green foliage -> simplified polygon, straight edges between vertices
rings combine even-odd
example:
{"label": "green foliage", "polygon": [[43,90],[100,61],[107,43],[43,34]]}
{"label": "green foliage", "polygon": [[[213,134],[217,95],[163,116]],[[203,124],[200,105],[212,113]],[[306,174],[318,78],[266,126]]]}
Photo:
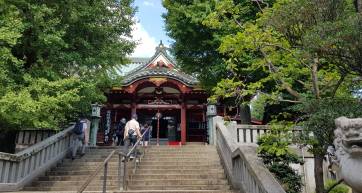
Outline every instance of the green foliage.
{"label": "green foliage", "polygon": [[[204,0],[200,1],[166,0],[162,2],[167,11],[164,16],[166,23],[166,29],[169,36],[173,38],[175,42],[172,46],[172,50],[180,66],[186,71],[197,75],[204,87],[210,91],[216,86],[217,82],[232,77],[232,73],[226,64],[229,58],[222,53],[218,51],[223,37],[237,32],[241,24],[250,20],[255,19],[259,10],[255,3],[251,1],[234,1],[230,0],[216,1],[217,0],[207,1]],[[263,8],[267,3],[271,4],[275,0],[264,0],[265,4],[261,4]],[[244,71],[243,75],[245,79],[249,71]],[[247,64],[249,59],[245,59],[242,64]]]}
{"label": "green foliage", "polygon": [[179,66],[185,71],[193,74],[197,76],[206,89],[211,90],[221,78],[226,77],[226,69],[220,53],[218,53],[217,48],[219,47],[220,41],[217,36],[223,32],[206,27],[203,23],[207,16],[215,7],[215,1],[198,1],[170,0],[164,0],[163,4],[167,11],[163,16],[166,22],[166,29],[169,36],[175,40],[175,42],[172,46],[172,51],[176,58]]}
{"label": "green foliage", "polygon": [[293,125],[293,124],[286,122],[280,122],[278,123],[274,123],[270,125],[271,129],[270,132],[263,135],[258,139],[258,153],[260,157],[262,157],[264,163],[267,167],[276,177],[282,184],[287,193],[297,193],[301,192],[302,188],[302,184],[301,177],[298,173],[289,166],[293,163],[299,164],[301,161],[298,156],[289,149],[289,145],[291,145],[292,139],[290,129]]}
{"label": "green foliage", "polygon": [[304,113],[305,113],[303,125],[305,135],[303,138],[305,143],[311,145],[309,150],[315,155],[325,155],[326,151],[329,146],[333,144],[334,137],[334,133],[335,125],[334,120],[339,117],[344,116],[351,118],[354,118],[362,116],[362,105],[357,99],[351,98],[326,98],[318,100],[308,100],[301,104],[296,106],[296,109]]}
{"label": "green foliage", "polygon": [[[235,103],[246,102],[259,91],[267,93],[270,100],[276,103],[288,103],[288,107],[302,103],[298,108],[294,108],[298,114],[307,114],[303,119],[305,128],[316,136],[304,141],[315,155],[323,155],[333,136],[334,125],[333,120],[338,116],[346,115],[357,116],[356,107],[361,108],[357,102],[338,102],[342,98],[349,100],[353,92],[360,89],[360,82],[356,81],[361,74],[362,39],[362,18],[360,13],[356,13],[352,0],[290,0],[262,1],[243,1],[222,0],[213,2],[197,1],[164,1],[169,12],[166,15],[167,28],[171,36],[176,40],[174,47],[176,57],[183,65],[196,70],[192,71],[207,77],[220,77],[208,82],[215,86],[211,99],[215,100],[220,99],[231,98]],[[320,183],[323,177],[322,173],[316,174],[317,192],[322,193],[324,184]],[[189,54],[186,50],[196,53],[196,55]],[[216,72],[215,67],[222,70]],[[337,102],[327,102],[335,99]]]}
{"label": "green foliage", "polygon": [[267,105],[268,100],[269,96],[268,98],[265,94],[258,93],[255,98],[250,102],[251,110],[251,114],[252,118],[254,118],[258,120],[263,120],[265,110],[265,106]]}
{"label": "green foliage", "polygon": [[27,0],[18,1],[0,0],[0,85],[0,119],[1,129],[14,129],[37,128],[57,129],[70,120],[74,119],[80,115],[88,115],[91,103],[105,101],[104,92],[120,79],[114,77],[113,66],[126,63],[126,55],[131,53],[135,43],[130,39],[133,21],[134,9],[132,5],[133,0],[118,1],[111,0],[89,1],[81,1],[71,0],[66,2],[54,0],[45,1]]}
{"label": "green foliage", "polygon": [[217,86],[212,89],[214,90],[212,90],[214,94],[210,97],[210,101],[213,103],[215,103],[220,99],[230,98],[233,97],[237,97],[241,96],[242,89],[244,85],[241,81],[238,81],[234,79],[222,79],[221,81],[217,83]]}
{"label": "green foliage", "polygon": [[[329,193],[348,193],[349,191],[348,185],[347,187],[345,184],[340,184],[338,185],[332,189]],[[327,180],[326,184],[325,185],[325,186],[327,190],[337,182],[334,180]]]}

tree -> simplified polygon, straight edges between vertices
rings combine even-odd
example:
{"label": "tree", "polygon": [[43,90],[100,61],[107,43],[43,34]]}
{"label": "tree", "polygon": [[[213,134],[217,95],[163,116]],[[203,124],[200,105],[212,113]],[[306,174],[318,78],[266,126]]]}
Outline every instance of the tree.
{"label": "tree", "polygon": [[[225,68],[228,72],[213,90],[214,94],[213,98],[233,97],[237,99],[244,99],[258,91],[267,92],[270,100],[279,102],[288,103],[290,107],[296,104],[304,105],[312,103],[323,108],[328,106],[318,104],[334,104],[327,101],[338,102],[340,98],[350,98],[356,86],[355,81],[361,65],[360,58],[361,54],[360,47],[361,27],[360,13],[356,13],[355,4],[349,0],[281,0],[260,5],[261,1],[255,1],[260,12],[251,19],[242,21],[243,6],[231,0],[223,0],[216,3],[214,8],[198,15],[207,14],[202,23],[209,29],[229,32],[218,36],[221,45],[217,48],[223,58]],[[330,129],[326,130],[326,124],[321,128],[323,132],[308,124],[308,120],[312,121],[314,117],[319,117],[318,111],[303,111],[299,108],[298,112],[308,115],[303,116],[306,130],[323,139],[320,144],[313,144],[311,150],[315,155],[316,169],[315,173],[316,185],[316,193],[324,192],[323,173],[321,166],[325,152],[325,143],[331,143],[329,139],[324,137],[333,135]],[[329,120],[316,119],[321,124],[333,121],[333,116],[324,118]],[[313,151],[318,146],[324,151]],[[325,109],[326,113],[334,109]],[[342,111],[348,112],[347,108]],[[343,114],[341,110],[338,114]]]}
{"label": "tree", "polygon": [[[239,29],[234,20],[239,23],[243,23],[250,20],[255,19],[259,9],[254,2],[247,0],[238,2],[230,0],[226,1],[204,1],[188,1],[180,0],[172,1],[166,0],[162,2],[168,12],[162,16],[165,18],[167,34],[176,41],[172,45],[172,50],[179,65],[187,72],[193,73],[200,79],[203,86],[209,91],[223,78],[232,76],[230,69],[228,69],[226,64],[228,57],[218,51],[223,37],[230,33],[234,33]],[[232,15],[231,22],[225,20],[218,22],[220,18],[228,17]],[[265,3],[270,3],[275,0],[266,0]],[[221,12],[222,15],[216,14]]]}
{"label": "tree", "polygon": [[211,12],[215,5],[215,1],[190,1],[178,0],[174,1],[166,0],[162,2],[167,11],[167,13],[163,15],[166,23],[166,29],[169,36],[176,41],[171,45],[173,54],[175,55],[178,65],[186,72],[192,73],[197,76],[205,88],[209,90],[220,80],[220,77],[226,76],[226,70],[223,64],[222,55],[217,50],[220,44],[220,39],[216,36],[222,32],[208,28],[204,25],[202,23],[207,14]]}
{"label": "tree", "polygon": [[0,122],[3,129],[46,128],[57,129],[63,124],[79,115],[88,113],[92,102],[100,102],[105,100],[104,91],[117,82],[112,69],[116,65],[122,64],[127,61],[126,56],[131,53],[134,47],[134,42],[130,40],[133,21],[134,9],[132,5],[133,0],[117,1],[112,0],[90,1],[61,1],[51,0],[45,1],[27,0],[17,1],[0,0],[1,13],[0,28],[0,80],[3,85],[0,89]]}

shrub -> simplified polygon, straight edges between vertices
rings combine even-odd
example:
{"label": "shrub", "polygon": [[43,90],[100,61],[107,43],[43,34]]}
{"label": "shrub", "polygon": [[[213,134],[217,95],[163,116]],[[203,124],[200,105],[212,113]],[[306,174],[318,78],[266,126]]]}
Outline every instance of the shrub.
{"label": "shrub", "polygon": [[[332,189],[329,193],[348,193],[349,191],[348,185],[347,187],[345,184],[340,184],[338,185]],[[328,180],[325,185],[326,190],[327,190],[337,182],[334,180]]]}
{"label": "shrub", "polygon": [[292,152],[290,150],[288,146],[291,144],[292,138],[290,131],[291,124],[284,122],[280,122],[276,124],[272,123],[270,132],[265,134],[258,139],[258,155],[262,158],[264,163],[269,170],[269,171],[273,173],[280,182],[287,193],[300,193],[302,189],[302,183],[301,176],[294,171],[290,166],[290,164],[295,163],[297,164],[302,163],[298,156]]}

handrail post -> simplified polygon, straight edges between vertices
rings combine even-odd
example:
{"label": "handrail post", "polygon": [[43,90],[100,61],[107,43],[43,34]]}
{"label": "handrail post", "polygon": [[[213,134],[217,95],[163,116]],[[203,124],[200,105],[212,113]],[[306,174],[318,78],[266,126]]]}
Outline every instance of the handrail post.
{"label": "handrail post", "polygon": [[106,188],[107,184],[106,185],[107,181],[107,174],[108,166],[108,162],[106,162],[104,166],[104,172],[103,187],[103,193],[106,193],[107,186]]}
{"label": "handrail post", "polygon": [[124,156],[124,166],[123,181],[123,190],[127,190],[127,178],[126,180],[127,176],[127,163],[128,161],[126,156]]}
{"label": "handrail post", "polygon": [[122,187],[121,186],[121,172],[122,168],[121,170],[122,158],[122,156],[119,152],[118,156],[119,154],[119,158],[118,171],[118,187],[120,191]]}

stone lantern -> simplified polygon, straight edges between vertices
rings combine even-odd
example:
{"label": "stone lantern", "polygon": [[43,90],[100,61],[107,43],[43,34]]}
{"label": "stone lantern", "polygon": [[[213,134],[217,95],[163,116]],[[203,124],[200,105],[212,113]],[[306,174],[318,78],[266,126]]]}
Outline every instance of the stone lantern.
{"label": "stone lantern", "polygon": [[93,104],[91,104],[92,113],[91,114],[92,120],[91,124],[90,139],[90,146],[96,146],[97,137],[97,133],[99,128],[99,122],[101,115],[100,117],[100,112],[102,105],[100,105],[97,103]]}

